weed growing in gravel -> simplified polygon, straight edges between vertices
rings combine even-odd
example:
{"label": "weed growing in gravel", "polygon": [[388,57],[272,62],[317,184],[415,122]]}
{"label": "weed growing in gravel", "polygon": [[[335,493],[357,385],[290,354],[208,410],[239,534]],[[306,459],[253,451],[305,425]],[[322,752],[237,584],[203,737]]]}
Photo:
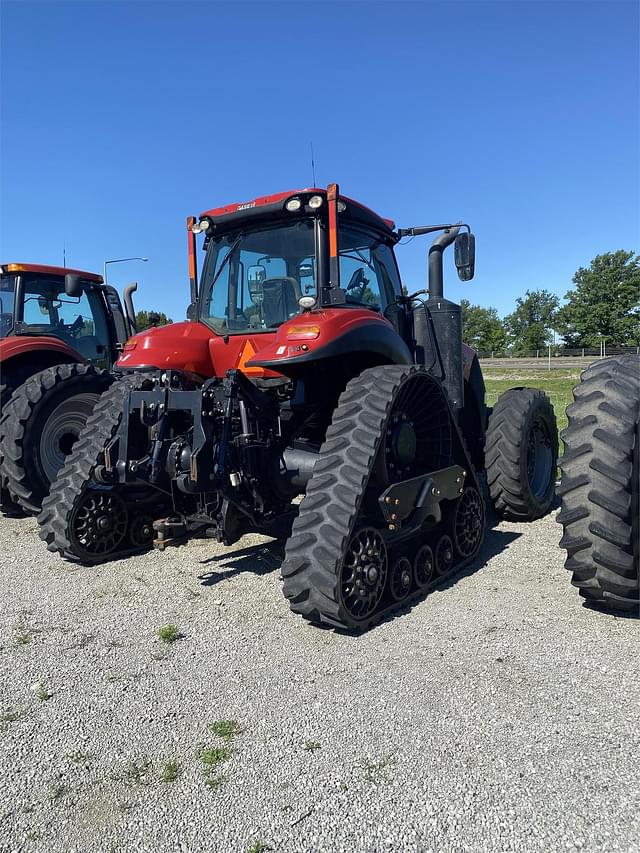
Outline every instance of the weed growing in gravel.
{"label": "weed growing in gravel", "polygon": [[265,842],[261,840],[256,840],[248,849],[247,853],[266,853],[266,851],[270,851],[274,849]]}
{"label": "weed growing in gravel", "polygon": [[26,645],[31,643],[32,639],[32,635],[28,630],[20,629],[16,635],[16,644],[21,645]]}
{"label": "weed growing in gravel", "polygon": [[145,757],[135,759],[131,759],[127,764],[123,773],[122,778],[125,783],[131,786],[146,784],[148,773],[151,767],[151,762]]}
{"label": "weed growing in gravel", "polygon": [[20,719],[26,715],[26,710],[20,710],[16,709],[14,710],[9,710],[0,714],[0,722],[8,722],[6,723],[14,722]]}
{"label": "weed growing in gravel", "polygon": [[378,775],[388,764],[388,758],[381,760],[383,761],[372,763],[368,762],[365,766],[365,779],[369,782],[378,782]]}
{"label": "weed growing in gravel", "polygon": [[225,777],[216,775],[217,768],[224,762],[227,761],[232,754],[232,750],[227,747],[211,747],[209,748],[203,748],[200,754],[200,758],[203,765],[204,772],[207,785],[215,790],[221,786]]}
{"label": "weed growing in gravel", "polygon": [[236,721],[232,720],[219,720],[209,725],[210,730],[215,734],[227,741],[231,741],[236,736],[242,732],[242,729]]}
{"label": "weed growing in gravel", "polygon": [[183,636],[176,625],[172,624],[168,624],[159,628],[157,633],[160,640],[165,643],[170,644],[178,640]]}
{"label": "weed growing in gravel", "polygon": [[169,759],[166,763],[160,775],[160,779],[162,782],[169,783],[175,781],[181,773],[181,768],[179,763],[173,759]]}
{"label": "weed growing in gravel", "polygon": [[321,749],[321,745],[318,741],[306,740],[304,744],[304,751],[312,752]]}
{"label": "weed growing in gravel", "polygon": [[85,753],[80,750],[77,750],[69,754],[69,759],[75,764],[84,764],[88,762],[90,758],[90,753]]}
{"label": "weed growing in gravel", "polygon": [[53,694],[46,688],[41,686],[38,691],[38,697],[41,702],[45,702],[52,698]]}

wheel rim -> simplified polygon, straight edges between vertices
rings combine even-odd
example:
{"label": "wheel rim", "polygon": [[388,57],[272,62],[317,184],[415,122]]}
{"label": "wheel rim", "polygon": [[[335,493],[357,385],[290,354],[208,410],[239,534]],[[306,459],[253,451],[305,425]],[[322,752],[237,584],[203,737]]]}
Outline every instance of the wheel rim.
{"label": "wheel rim", "polygon": [[48,482],[52,483],[63,465],[66,457],[70,452],[93,409],[98,398],[98,394],[87,393],[75,395],[63,401],[53,409],[43,426],[38,447],[41,467]]}
{"label": "wheel rim", "polygon": [[406,598],[410,591],[413,572],[411,563],[407,557],[401,557],[396,561],[391,570],[389,586],[391,595],[395,601],[400,601]]}
{"label": "wheel rim", "polygon": [[113,492],[89,492],[84,497],[81,503],[74,513],[70,528],[70,538],[77,551],[83,552],[89,557],[110,554],[122,541],[127,531],[127,511],[125,503],[120,496]]}
{"label": "wheel rim", "polygon": [[474,554],[481,544],[484,526],[484,506],[480,495],[474,487],[467,487],[457,504],[454,524],[455,546],[457,551],[462,557],[467,558]]}
{"label": "wheel rim", "polygon": [[451,538],[446,535],[440,538],[437,544],[435,554],[435,564],[436,570],[439,575],[444,575],[450,570],[453,564],[453,544]]}
{"label": "wheel rim", "polygon": [[137,548],[143,548],[151,546],[153,539],[153,521],[151,517],[145,514],[139,514],[130,521],[128,533],[129,539],[132,545]]}
{"label": "wheel rim", "polygon": [[530,431],[527,446],[527,475],[530,491],[536,499],[543,499],[547,493],[552,474],[553,458],[553,452],[551,444],[551,438],[547,423],[539,416],[534,422]]}
{"label": "wheel rim", "polygon": [[377,479],[386,485],[443,467],[449,461],[451,449],[451,432],[449,415],[442,392],[429,376],[417,375],[408,379],[397,395],[387,422],[377,466]]}
{"label": "wheel rim", "polygon": [[414,577],[416,584],[419,588],[423,588],[431,582],[434,572],[434,557],[433,552],[430,546],[424,545],[418,551],[414,559]]}
{"label": "wheel rim", "polygon": [[373,612],[381,598],[386,584],[388,563],[385,543],[379,533],[373,528],[363,528],[352,536],[346,551],[341,572],[341,595],[343,604],[353,618],[361,621]]}

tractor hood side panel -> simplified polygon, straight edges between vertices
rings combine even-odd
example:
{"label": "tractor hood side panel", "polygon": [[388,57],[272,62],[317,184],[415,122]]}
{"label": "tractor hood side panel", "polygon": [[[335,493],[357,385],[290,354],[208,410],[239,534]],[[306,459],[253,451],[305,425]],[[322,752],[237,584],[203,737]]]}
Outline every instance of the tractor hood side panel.
{"label": "tractor hood side panel", "polygon": [[265,377],[278,375],[258,367],[248,367],[247,362],[260,348],[274,340],[275,333],[220,335],[215,333],[203,323],[187,321],[149,329],[134,336],[125,345],[124,352],[116,364],[116,370],[138,370],[149,368],[180,370],[206,377],[224,377],[229,369],[239,369],[244,373],[258,377]]}
{"label": "tractor hood side panel", "polygon": [[115,365],[116,369],[131,370],[150,368],[182,370],[208,377],[215,375],[209,344],[214,333],[203,324],[194,322],[181,322],[165,326],[151,328],[131,337],[124,348],[124,352]]}
{"label": "tractor hood side panel", "polygon": [[410,351],[389,320],[380,314],[365,308],[336,308],[309,312],[296,316],[279,327],[273,343],[263,348],[247,363],[248,367],[259,366],[290,376],[296,375],[299,368],[310,363],[330,358],[348,358],[351,353],[370,353],[382,363],[409,364],[413,361]]}

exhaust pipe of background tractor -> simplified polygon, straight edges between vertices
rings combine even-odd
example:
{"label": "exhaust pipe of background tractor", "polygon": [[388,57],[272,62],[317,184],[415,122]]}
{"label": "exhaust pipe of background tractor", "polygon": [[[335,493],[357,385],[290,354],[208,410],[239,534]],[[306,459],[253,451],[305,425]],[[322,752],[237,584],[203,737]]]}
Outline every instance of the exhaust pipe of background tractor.
{"label": "exhaust pipe of background tractor", "polygon": [[443,254],[445,249],[454,241],[463,223],[459,223],[451,227],[434,240],[429,250],[428,267],[428,286],[430,299],[443,299]]}
{"label": "exhaust pipe of background tractor", "polygon": [[132,295],[137,289],[138,285],[137,282],[128,285],[124,290],[123,297],[130,335],[135,335],[137,332],[137,326],[135,316],[135,312],[133,304]]}

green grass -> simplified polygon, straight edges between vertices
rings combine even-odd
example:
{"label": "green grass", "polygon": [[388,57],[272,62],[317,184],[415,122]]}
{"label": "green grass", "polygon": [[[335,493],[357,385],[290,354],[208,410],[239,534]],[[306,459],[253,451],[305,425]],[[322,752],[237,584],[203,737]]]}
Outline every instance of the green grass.
{"label": "green grass", "polygon": [[528,370],[497,368],[485,368],[483,372],[487,393],[486,401],[488,406],[493,406],[504,391],[514,387],[531,387],[541,389],[549,396],[555,411],[559,431],[565,428],[567,424],[567,420],[565,412],[567,405],[573,401],[572,390],[579,380],[580,370],[575,369],[546,371],[542,370]]}
{"label": "green grass", "polygon": [[254,844],[249,847],[247,853],[265,853],[272,850],[271,846],[261,840],[257,840]]}
{"label": "green grass", "polygon": [[181,770],[180,764],[175,759],[171,759],[166,762],[160,774],[160,779],[162,782],[169,783],[175,781],[180,774]]}
{"label": "green grass", "polygon": [[236,721],[232,720],[221,720],[213,722],[209,726],[210,730],[219,737],[227,741],[230,741],[242,732],[242,729]]}
{"label": "green grass", "polygon": [[176,641],[182,637],[178,627],[172,623],[159,628],[157,633],[160,640],[165,643],[170,644]]}

